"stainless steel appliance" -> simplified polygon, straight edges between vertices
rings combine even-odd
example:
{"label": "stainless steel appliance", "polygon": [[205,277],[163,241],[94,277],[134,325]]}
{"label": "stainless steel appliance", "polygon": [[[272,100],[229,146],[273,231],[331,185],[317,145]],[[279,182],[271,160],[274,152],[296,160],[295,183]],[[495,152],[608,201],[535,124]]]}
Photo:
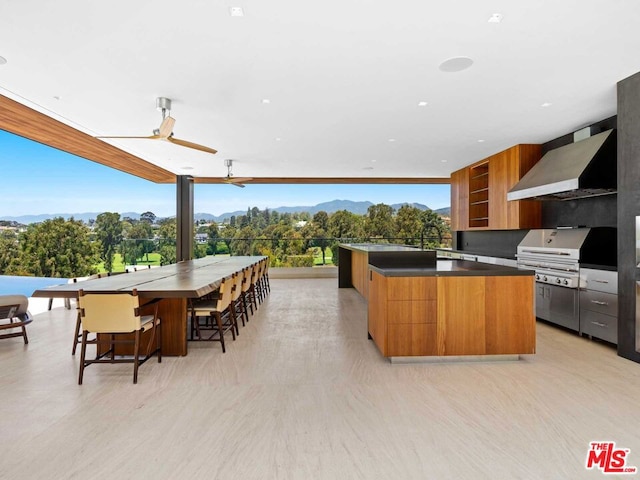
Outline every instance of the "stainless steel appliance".
{"label": "stainless steel appliance", "polygon": [[536,282],[536,316],[543,319],[580,332],[579,292],[580,284],[580,262],[607,265],[616,265],[616,233],[614,228],[558,228],[531,230],[517,246],[517,268],[534,270]]}

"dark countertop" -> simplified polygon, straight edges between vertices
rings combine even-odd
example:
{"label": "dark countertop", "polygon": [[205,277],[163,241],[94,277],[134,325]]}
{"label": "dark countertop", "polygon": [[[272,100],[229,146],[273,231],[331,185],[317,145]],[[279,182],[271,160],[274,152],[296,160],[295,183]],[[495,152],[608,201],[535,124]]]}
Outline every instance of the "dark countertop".
{"label": "dark countertop", "polygon": [[481,252],[469,250],[460,250],[445,248],[435,248],[436,251],[450,252],[469,255],[478,256],[492,257],[497,258],[502,258],[512,260],[516,260],[515,256],[513,255],[496,254],[494,253],[490,254],[485,252]]}
{"label": "dark countertop", "polygon": [[414,247],[402,245],[386,244],[340,244],[339,247],[354,251],[371,252],[383,252],[418,251],[422,250],[418,247]]}
{"label": "dark countertop", "polygon": [[381,268],[370,265],[370,269],[384,276],[391,277],[434,276],[533,276],[535,271],[529,270],[520,270],[516,268],[479,262],[460,260],[450,260],[438,259],[436,267],[412,268]]}

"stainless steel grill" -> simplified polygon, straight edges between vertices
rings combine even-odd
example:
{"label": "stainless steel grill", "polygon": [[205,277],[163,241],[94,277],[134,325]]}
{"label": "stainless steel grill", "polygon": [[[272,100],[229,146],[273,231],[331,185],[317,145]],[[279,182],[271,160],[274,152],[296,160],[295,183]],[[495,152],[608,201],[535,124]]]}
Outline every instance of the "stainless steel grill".
{"label": "stainless steel grill", "polygon": [[531,230],[517,247],[517,268],[534,270],[536,282],[536,316],[577,331],[579,330],[579,307],[580,267],[581,263],[590,263],[606,265],[615,265],[616,251],[616,234],[613,228],[560,228]]}

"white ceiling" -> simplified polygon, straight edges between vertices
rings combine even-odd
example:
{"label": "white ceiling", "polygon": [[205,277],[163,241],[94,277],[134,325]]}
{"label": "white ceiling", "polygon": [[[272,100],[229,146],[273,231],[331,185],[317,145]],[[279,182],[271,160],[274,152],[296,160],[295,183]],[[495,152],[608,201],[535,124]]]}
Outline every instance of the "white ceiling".
{"label": "white ceiling", "polygon": [[[446,177],[454,170],[518,143],[542,143],[616,113],[616,82],[640,70],[640,3],[636,0],[471,0],[431,1],[327,0],[320,2],[285,0],[182,0],[111,0],[105,3],[92,0],[3,0],[0,4],[0,53],[8,62],[0,67],[0,92],[92,135],[147,135],[161,123],[154,99],[160,95],[173,99],[172,116],[176,118],[174,136],[219,149],[215,156],[161,142],[142,140],[112,141],[115,145],[178,174],[215,177],[225,175],[224,158],[235,159],[233,175],[263,177]],[[470,69],[456,73],[443,73],[437,66],[447,58],[466,55],[475,61]],[[243,6],[245,17],[230,17],[229,7]],[[487,21],[494,12],[505,16],[499,25]]]}

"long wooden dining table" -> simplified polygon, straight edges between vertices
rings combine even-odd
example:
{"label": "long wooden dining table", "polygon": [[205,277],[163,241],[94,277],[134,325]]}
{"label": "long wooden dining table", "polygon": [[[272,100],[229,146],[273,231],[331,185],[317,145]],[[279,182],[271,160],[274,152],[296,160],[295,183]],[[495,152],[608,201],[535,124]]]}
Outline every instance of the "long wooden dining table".
{"label": "long wooden dining table", "polygon": [[210,256],[199,259],[184,261],[162,267],[146,269],[130,273],[109,276],[101,278],[52,286],[34,291],[32,296],[46,298],[77,298],[80,289],[86,292],[117,293],[137,291],[141,298],[149,300],[159,299],[159,315],[162,320],[162,355],[182,356],[187,354],[187,313],[188,299],[197,298],[217,290],[224,279],[266,258],[262,256],[234,256],[230,257]]}

